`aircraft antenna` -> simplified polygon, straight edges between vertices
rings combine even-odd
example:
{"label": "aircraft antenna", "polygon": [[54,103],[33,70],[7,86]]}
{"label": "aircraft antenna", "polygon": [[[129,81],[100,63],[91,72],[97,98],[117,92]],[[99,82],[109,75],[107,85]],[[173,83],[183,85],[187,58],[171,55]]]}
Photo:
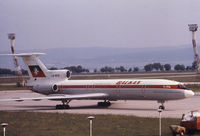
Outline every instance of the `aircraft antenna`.
{"label": "aircraft antenna", "polygon": [[[22,73],[21,68],[18,61],[16,56],[13,56],[14,64],[17,70],[18,74],[18,80],[17,85],[20,86],[24,86],[25,81],[24,80]],[[15,38],[15,34],[14,33],[10,33],[9,35],[8,33],[8,37],[11,41],[11,50],[12,54],[15,54],[14,46]]]}
{"label": "aircraft antenna", "polygon": [[200,73],[200,59],[197,48],[196,39],[196,32],[198,28],[198,25],[196,24],[189,24],[188,27],[189,25],[189,29],[192,33],[192,40],[194,55],[194,61],[196,62],[197,68],[197,73]]}

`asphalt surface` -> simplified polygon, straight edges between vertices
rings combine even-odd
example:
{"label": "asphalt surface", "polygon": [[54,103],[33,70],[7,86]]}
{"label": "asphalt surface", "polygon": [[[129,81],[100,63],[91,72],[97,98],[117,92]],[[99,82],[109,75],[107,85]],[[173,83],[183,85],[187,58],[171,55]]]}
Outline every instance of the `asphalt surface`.
{"label": "asphalt surface", "polygon": [[[114,101],[110,107],[106,108],[101,108],[96,105],[98,101],[96,100],[74,100],[70,102],[71,109],[58,110],[54,108],[56,104],[61,104],[61,102],[57,101],[44,100],[40,101],[28,101],[18,102],[14,101],[4,102],[0,102],[0,111],[24,111],[45,112],[55,112],[64,113],[85,114],[105,114],[126,115],[133,115],[143,117],[158,117],[158,114],[157,109],[159,105],[156,101],[139,101],[135,100],[131,101]],[[162,112],[162,117],[181,118],[182,114],[193,110],[197,110],[200,109],[200,96],[194,96],[194,97],[186,99],[174,101],[169,101],[165,103],[166,110]],[[0,91],[0,99],[12,98],[21,97],[37,97],[42,95],[35,93],[28,90],[20,90],[18,91]]]}

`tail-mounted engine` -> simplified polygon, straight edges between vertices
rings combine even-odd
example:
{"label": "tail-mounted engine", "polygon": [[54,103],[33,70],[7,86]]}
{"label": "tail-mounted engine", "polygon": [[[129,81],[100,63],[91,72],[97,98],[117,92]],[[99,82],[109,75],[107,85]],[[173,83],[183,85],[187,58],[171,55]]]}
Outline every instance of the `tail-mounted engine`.
{"label": "tail-mounted engine", "polygon": [[50,70],[48,71],[50,78],[55,79],[66,79],[67,78],[68,80],[71,76],[71,72],[68,70]]}
{"label": "tail-mounted engine", "polygon": [[57,84],[52,84],[54,85],[50,84],[48,85],[36,85],[33,87],[33,91],[44,94],[55,93],[56,93],[60,90],[59,89]]}
{"label": "tail-mounted engine", "polygon": [[58,92],[58,90],[59,90],[57,85],[55,83],[52,87],[52,91],[54,92]]}

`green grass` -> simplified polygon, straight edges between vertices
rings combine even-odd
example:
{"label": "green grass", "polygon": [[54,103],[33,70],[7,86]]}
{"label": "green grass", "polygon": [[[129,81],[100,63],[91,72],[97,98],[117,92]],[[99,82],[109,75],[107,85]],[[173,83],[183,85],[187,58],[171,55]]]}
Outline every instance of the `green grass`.
{"label": "green grass", "polygon": [[[0,123],[6,122],[10,125],[7,128],[7,136],[85,136],[89,135],[89,122],[87,118],[89,115],[64,114],[60,113],[46,113],[24,112],[0,112]],[[95,117],[93,125],[94,136],[154,136],[158,135],[158,118],[143,118],[132,116],[128,116],[106,115],[94,115]],[[169,130],[169,125],[175,124],[179,124],[179,119],[162,118],[162,136],[167,136],[171,135],[170,128]],[[0,134],[3,132],[0,128]]]}
{"label": "green grass", "polygon": [[12,90],[27,90],[27,87],[17,87],[17,85],[0,85],[0,91],[4,91],[7,90],[5,91]]}

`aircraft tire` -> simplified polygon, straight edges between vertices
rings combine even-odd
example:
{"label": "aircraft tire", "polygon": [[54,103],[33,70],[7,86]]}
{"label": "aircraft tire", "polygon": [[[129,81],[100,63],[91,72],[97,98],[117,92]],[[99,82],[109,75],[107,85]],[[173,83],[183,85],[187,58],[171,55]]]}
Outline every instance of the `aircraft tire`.
{"label": "aircraft tire", "polygon": [[159,105],[159,109],[165,110],[165,108],[162,104],[160,107]]}
{"label": "aircraft tire", "polygon": [[100,107],[107,107],[111,105],[111,103],[109,102],[98,102],[97,106],[98,105]]}
{"label": "aircraft tire", "polygon": [[110,100],[108,103],[107,101],[107,105],[110,106],[111,104]]}
{"label": "aircraft tire", "polygon": [[71,107],[68,105],[56,105],[56,109],[69,109]]}
{"label": "aircraft tire", "polygon": [[103,107],[104,106],[103,102],[98,102],[97,106],[98,104],[98,107]]}

